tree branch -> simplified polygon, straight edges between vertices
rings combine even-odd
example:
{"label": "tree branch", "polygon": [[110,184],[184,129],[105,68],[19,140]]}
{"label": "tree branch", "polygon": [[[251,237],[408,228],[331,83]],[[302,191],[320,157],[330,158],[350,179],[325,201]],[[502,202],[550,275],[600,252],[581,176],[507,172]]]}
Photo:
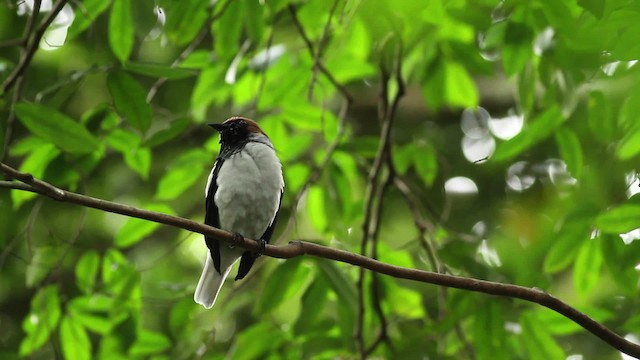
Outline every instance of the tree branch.
{"label": "tree branch", "polygon": [[15,84],[18,78],[24,75],[24,73],[31,62],[35,53],[44,34],[57,15],[62,9],[68,0],[58,0],[53,6],[50,13],[48,13],[36,30],[30,42],[27,43],[24,53],[20,61],[12,73],[7,78],[2,85],[2,94],[7,93]]}
{"label": "tree branch", "polygon": [[[555,311],[578,324],[616,349],[628,355],[640,358],[640,345],[630,342],[571,306],[557,298],[539,289],[458,276],[396,266],[378,261],[365,256],[304,241],[292,241],[288,245],[278,246],[267,244],[264,254],[271,257],[286,259],[304,255],[309,255],[350,264],[393,277],[499,296],[515,298],[539,304]],[[148,220],[203,234],[228,243],[234,243],[234,237],[232,233],[184,218],[141,209],[60,189],[29,174],[23,173],[0,162],[0,170],[12,178],[24,182],[24,184],[18,184],[12,181],[0,181],[0,187],[35,192],[57,200],[132,217]],[[260,246],[255,240],[243,239],[237,245],[249,250],[258,250]]]}
{"label": "tree branch", "polygon": [[316,69],[323,73],[327,78],[338,90],[346,98],[349,103],[353,103],[353,97],[343,84],[337,81],[330,71],[329,71],[319,59],[319,55],[316,56],[315,48],[312,42],[306,33],[303,26],[297,17],[297,13],[295,8],[293,5],[289,5],[288,8],[294,23],[299,33],[306,45],[310,54],[314,60],[313,72]]}

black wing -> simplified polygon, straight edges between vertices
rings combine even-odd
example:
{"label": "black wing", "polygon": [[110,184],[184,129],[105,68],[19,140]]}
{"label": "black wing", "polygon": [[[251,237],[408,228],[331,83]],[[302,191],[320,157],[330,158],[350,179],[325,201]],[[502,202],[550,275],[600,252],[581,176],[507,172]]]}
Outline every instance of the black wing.
{"label": "black wing", "polygon": [[[207,191],[206,200],[205,224],[211,226],[219,228],[220,226],[219,213],[217,205],[215,204],[214,197],[218,187],[217,184],[217,180],[218,174],[225,159],[219,158],[216,162],[212,171],[211,178]],[[215,268],[218,273],[221,273],[220,264],[220,245],[218,240],[205,236],[205,240],[206,244],[209,249]]]}
{"label": "black wing", "polygon": [[[235,280],[239,280],[244,278],[250,270],[254,263],[256,258],[257,258],[256,254],[250,251],[245,251],[242,255],[237,275]],[[267,228],[259,240],[265,240],[268,244],[274,232],[280,208],[282,198],[283,194],[283,189],[281,192],[277,210],[273,220]]]}

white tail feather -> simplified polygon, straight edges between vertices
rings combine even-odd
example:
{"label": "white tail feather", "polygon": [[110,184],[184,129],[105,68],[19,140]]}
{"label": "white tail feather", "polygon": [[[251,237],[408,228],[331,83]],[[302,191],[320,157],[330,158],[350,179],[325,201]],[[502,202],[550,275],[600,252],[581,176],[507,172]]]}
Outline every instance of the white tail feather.
{"label": "white tail feather", "polygon": [[225,280],[233,266],[229,266],[225,269],[223,271],[222,275],[218,273],[214,267],[211,256],[208,252],[207,255],[206,262],[194,294],[194,298],[195,302],[203,306],[207,309],[209,309],[213,306]]}

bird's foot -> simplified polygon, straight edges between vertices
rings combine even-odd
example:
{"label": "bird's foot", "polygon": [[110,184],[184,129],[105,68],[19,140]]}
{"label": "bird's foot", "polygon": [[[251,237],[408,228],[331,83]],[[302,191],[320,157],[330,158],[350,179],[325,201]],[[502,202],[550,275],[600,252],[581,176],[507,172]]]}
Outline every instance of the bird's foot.
{"label": "bird's foot", "polygon": [[263,239],[261,239],[257,241],[259,245],[259,249],[256,251],[255,251],[252,253],[255,258],[259,257],[265,253],[267,241]]}
{"label": "bird's foot", "polygon": [[233,234],[232,240],[229,244],[229,248],[234,248],[242,244],[244,240],[244,238],[240,233],[236,232],[234,233]]}

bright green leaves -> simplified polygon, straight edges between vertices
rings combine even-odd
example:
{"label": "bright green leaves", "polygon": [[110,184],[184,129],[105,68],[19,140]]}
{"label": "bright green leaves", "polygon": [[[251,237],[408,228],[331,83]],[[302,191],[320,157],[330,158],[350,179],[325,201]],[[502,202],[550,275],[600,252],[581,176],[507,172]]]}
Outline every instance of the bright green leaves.
{"label": "bright green leaves", "polygon": [[413,167],[426,186],[431,186],[436,177],[438,169],[437,154],[434,148],[429,144],[419,140],[418,142],[406,144],[406,145],[397,147],[393,152],[393,160],[397,171],[401,174],[406,174],[409,169]]}
{"label": "bright green leaves", "polygon": [[20,356],[27,356],[42,347],[48,340],[52,332],[56,329],[61,316],[61,306],[58,288],[52,285],[50,285],[40,289],[32,299],[30,311],[23,321],[23,329],[27,335],[22,341],[20,345]]}
{"label": "bright green leaves", "polygon": [[66,359],[81,360],[87,359],[88,360],[92,358],[91,353],[91,342],[85,328],[79,323],[72,318],[74,317],[65,316],[62,321],[60,327],[60,340],[62,348],[62,351]]}
{"label": "bright green leaves", "polygon": [[75,268],[76,280],[76,285],[85,293],[90,294],[94,288],[100,263],[100,258],[96,250],[90,250],[83,254],[83,255],[78,261]]}
{"label": "bright green leaves", "polygon": [[16,105],[16,113],[23,124],[28,128],[30,132],[54,144],[61,149],[73,153],[89,153],[97,150],[100,145],[98,140],[92,135],[87,130],[84,126],[56,110],[40,104],[31,104],[21,103]]}
{"label": "bright green leaves", "polygon": [[[545,139],[553,133],[555,129],[565,121],[564,117],[557,106],[553,106],[542,113],[533,118],[521,132],[513,138],[507,141],[498,144],[493,157],[493,161],[507,161],[517,156],[532,146]],[[573,146],[569,143],[568,147]],[[567,142],[572,141],[567,139]]]}
{"label": "bright green leaves", "polygon": [[173,80],[187,78],[195,75],[194,70],[160,64],[147,63],[127,62],[123,67],[128,71],[142,75],[158,78],[165,78]]}
{"label": "bright green leaves", "polygon": [[558,146],[560,155],[566,164],[568,169],[573,177],[580,179],[582,175],[583,161],[583,154],[580,142],[577,135],[570,129],[566,127],[560,127],[555,134],[555,139]]}
{"label": "bright green leaves", "polygon": [[520,337],[524,345],[528,358],[535,359],[564,359],[566,356],[562,348],[553,338],[542,322],[531,312],[526,312],[520,318],[520,324],[522,327],[522,334]]}
{"label": "bright green leaves", "polygon": [[110,46],[114,54],[119,61],[123,64],[128,59],[133,47],[134,41],[134,34],[133,19],[131,7],[132,5],[131,0],[113,0],[112,6],[109,19],[109,28],[108,37]]}
{"label": "bright green leaves", "polygon": [[123,71],[114,71],[109,74],[107,84],[113,99],[115,108],[122,117],[126,119],[131,126],[144,133],[149,127],[151,123],[152,114],[150,106],[146,101],[146,92],[142,86],[132,77]]}
{"label": "bright green leaves", "polygon": [[266,358],[286,340],[285,335],[281,330],[275,327],[270,322],[261,322],[251,326],[238,335],[233,346],[230,351],[229,357],[235,359],[246,360],[262,358]]}
{"label": "bright green leaves", "polygon": [[602,253],[607,270],[611,273],[611,277],[618,286],[620,290],[629,295],[637,293],[638,271],[636,267],[640,261],[640,241],[634,241],[629,244],[625,244],[619,236],[603,234],[601,239]]}
{"label": "bright green leaves", "polygon": [[434,108],[447,107],[474,107],[478,105],[479,97],[477,89],[474,81],[467,70],[462,64],[455,62],[447,62],[441,60],[427,73],[427,77],[423,89],[423,93],[427,103]]}
{"label": "bright green leaves", "polygon": [[[167,14],[167,20],[165,26],[165,31],[169,39],[176,44],[183,45],[190,42],[202,28],[209,14],[207,7],[210,2],[206,0],[186,0],[182,1],[161,1],[162,6]],[[218,7],[223,4],[217,3],[216,6]]]}
{"label": "bright green leaves", "polygon": [[311,273],[310,268],[300,259],[293,259],[281,262],[269,277],[266,285],[257,303],[257,311],[260,313],[267,313],[272,311],[278,306],[289,300],[293,299],[296,293],[304,291],[309,281]]}
{"label": "bright green leaves", "polygon": [[640,227],[640,205],[634,204],[625,204],[606,211],[596,218],[596,225],[602,232],[617,234],[624,233]]}
{"label": "bright green leaves", "polygon": [[107,143],[114,149],[122,154],[128,167],[139,174],[144,180],[148,176],[151,164],[151,151],[149,148],[141,146],[139,136],[126,130],[116,129],[106,137]]}
{"label": "bright green leaves", "polygon": [[480,359],[506,359],[510,358],[504,350],[505,343],[504,340],[507,335],[505,328],[505,321],[502,309],[501,302],[495,301],[486,301],[481,306],[481,310],[477,311],[474,321],[474,346],[477,350],[477,357]]}
{"label": "bright green leaves", "polygon": [[154,332],[142,329],[138,332],[136,340],[129,350],[129,355],[135,357],[142,356],[146,356],[162,352],[171,346],[171,341],[165,336],[162,333]]}
{"label": "bright green leaves", "polygon": [[588,241],[585,241],[579,249],[574,265],[573,274],[574,285],[578,294],[584,297],[585,296],[596,287],[601,275],[601,269],[603,262],[603,257],[599,242],[602,240],[599,238],[595,238]]}
{"label": "bright green leaves", "polygon": [[505,73],[509,76],[513,75],[522,70],[533,54],[533,48],[532,44],[533,40],[533,31],[525,24],[509,22],[506,28],[504,35],[504,44],[502,50],[502,62]]}
{"label": "bright green leaves", "polygon": [[166,169],[165,173],[161,179],[154,197],[159,200],[172,200],[179,196],[201,179],[206,176],[203,171],[207,165],[213,166],[213,158],[207,153],[199,148],[185,153],[175,159],[172,165]]}
{"label": "bright green leaves", "polygon": [[81,33],[89,27],[95,19],[111,5],[111,1],[107,0],[84,0],[82,3],[82,11],[75,12],[75,18],[68,31],[68,36],[71,38]]}

